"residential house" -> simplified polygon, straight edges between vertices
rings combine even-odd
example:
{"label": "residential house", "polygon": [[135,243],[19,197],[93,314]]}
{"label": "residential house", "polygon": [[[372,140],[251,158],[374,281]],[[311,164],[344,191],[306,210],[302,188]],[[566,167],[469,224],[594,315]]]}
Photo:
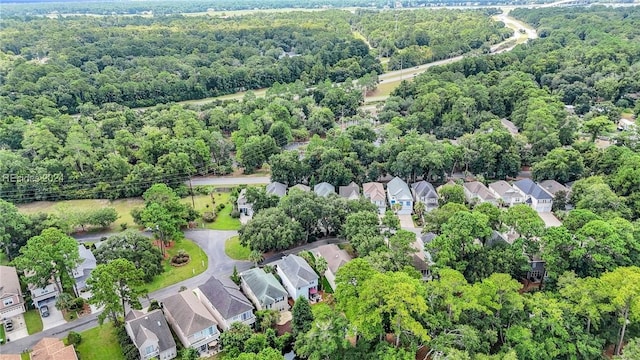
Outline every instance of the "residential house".
{"label": "residential house", "polygon": [[422,180],[411,185],[411,190],[415,201],[425,204],[425,208],[427,212],[432,210],[438,207],[438,199],[439,197],[435,189],[432,184],[426,181]]}
{"label": "residential house", "polygon": [[412,214],[413,210],[413,196],[411,193],[408,184],[398,177],[394,177],[387,185],[387,195],[389,203],[393,209],[396,205],[399,209],[395,212],[400,215],[408,215]]}
{"label": "residential house", "polygon": [[570,192],[568,188],[558,182],[554,180],[544,180],[538,184],[539,186],[553,197],[554,197],[560,192],[564,192],[567,197],[569,193]]}
{"label": "residential house", "polygon": [[629,131],[633,130],[638,126],[636,123],[633,119],[621,118],[618,123],[617,128],[620,131]]}
{"label": "residential house", "polygon": [[311,190],[309,186],[302,184],[297,184],[293,186],[289,189],[297,189],[304,192],[309,192]]}
{"label": "residential house", "polygon": [[335,194],[335,187],[332,185],[326,182],[321,182],[323,183],[316,184],[314,187],[314,191],[317,195],[322,197],[326,197],[332,194]]}
{"label": "residential house", "polygon": [[77,354],[73,345],[65,346],[61,339],[47,337],[42,339],[34,345],[30,354],[29,355],[31,360],[78,360]]}
{"label": "residential house", "polygon": [[79,291],[83,291],[86,287],[86,281],[89,277],[92,270],[96,268],[97,265],[95,257],[91,250],[87,248],[82,244],[78,244],[78,249],[81,261],[80,265],[71,271],[76,281],[76,289]]}
{"label": "residential house", "polygon": [[290,254],[275,262],[277,272],[281,280],[289,295],[295,300],[302,296],[308,299],[314,298],[317,293],[318,281],[319,277],[304,259],[294,254]]}
{"label": "residential house", "polygon": [[286,195],[287,191],[287,185],[284,184],[279,182],[270,182],[266,187],[266,193],[269,195],[274,195],[280,197],[280,198]]}
{"label": "residential house", "polygon": [[136,310],[129,311],[125,318],[125,329],[131,340],[138,350],[141,360],[155,359],[162,360],[174,359],[177,355],[177,347],[170,329],[161,310],[157,309],[146,313]]}
{"label": "residential house", "polygon": [[544,260],[543,260],[538,257],[535,257],[529,262],[531,267],[527,274],[527,279],[534,283],[541,283],[545,279],[547,275],[545,267],[546,264]]}
{"label": "residential house", "polygon": [[496,197],[501,200],[502,204],[506,206],[512,206],[516,204],[524,203],[526,197],[519,190],[515,189],[508,183],[505,181],[501,180],[489,184],[488,188],[492,194]]}
{"label": "residential house", "polygon": [[339,196],[340,196],[349,200],[358,200],[360,196],[359,186],[356,183],[352,182],[349,185],[345,186],[340,186],[339,189]]}
{"label": "residential house", "polygon": [[239,212],[244,215],[248,216],[252,216],[253,212],[252,204],[248,202],[246,195],[246,188],[241,190],[238,196],[237,203],[237,207]]}
{"label": "residential house", "polygon": [[230,329],[232,323],[239,322],[252,326],[255,322],[255,317],[253,313],[254,308],[250,301],[240,292],[239,287],[228,279],[219,280],[215,277],[211,277],[203,284],[193,291],[196,295],[214,317],[222,330],[225,331]]}
{"label": "residential house", "polygon": [[25,302],[22,295],[21,288],[17,272],[15,267],[4,266],[0,266],[0,282],[1,280],[0,289],[0,319],[7,319],[21,314],[25,312]]}
{"label": "residential house", "polygon": [[518,181],[513,184],[514,188],[520,190],[525,196],[525,202],[538,212],[552,212],[552,201],[553,197],[546,191],[535,183],[530,179],[523,179]]}
{"label": "residential house", "polygon": [[479,203],[488,202],[497,205],[497,198],[489,190],[483,183],[476,181],[468,182],[463,184],[464,191],[466,199],[470,203]]}
{"label": "residential house", "polygon": [[416,251],[412,256],[412,264],[414,268],[420,272],[423,281],[432,280],[432,274],[430,269],[434,263],[431,256],[429,252],[425,250],[425,245],[434,239],[436,235],[433,233],[427,233],[415,238],[417,240],[411,245]]}
{"label": "residential house", "polygon": [[54,302],[57,297],[59,293],[58,288],[54,282],[51,279],[48,284],[43,287],[39,287],[33,284],[29,284],[28,288],[31,294],[32,303],[36,308],[40,308],[41,306],[46,304],[50,302]]}
{"label": "residential house", "polygon": [[337,245],[333,244],[328,244],[317,247],[314,251],[316,258],[319,256],[325,259],[327,263],[327,269],[324,274],[331,287],[335,290],[336,286],[335,281],[335,277],[339,268],[350,261],[352,259],[350,255],[344,250],[340,249]]}
{"label": "residential house", "polygon": [[502,121],[501,122],[502,126],[509,131],[509,133],[513,136],[517,135],[519,131],[518,130],[517,126],[512,122],[504,118],[500,120]]}
{"label": "residential house", "polygon": [[257,310],[269,309],[281,311],[288,311],[290,307],[287,300],[287,292],[272,273],[266,273],[262,268],[253,268],[240,274],[241,280],[241,285],[242,289],[247,296],[254,304]]}
{"label": "residential house", "polygon": [[370,200],[374,204],[377,206],[380,214],[384,214],[386,211],[386,197],[383,185],[377,182],[369,182],[363,184],[363,194],[365,198]]}
{"label": "residential house", "polygon": [[184,347],[194,348],[202,355],[218,350],[218,342],[220,334],[214,317],[199,300],[193,292],[189,290],[185,290],[169,297],[163,300],[162,305],[164,314],[168,322],[176,335]]}

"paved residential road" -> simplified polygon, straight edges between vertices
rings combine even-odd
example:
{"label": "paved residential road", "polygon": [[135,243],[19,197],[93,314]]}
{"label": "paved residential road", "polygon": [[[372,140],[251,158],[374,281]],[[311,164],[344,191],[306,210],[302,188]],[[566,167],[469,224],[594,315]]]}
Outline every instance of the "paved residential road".
{"label": "paved residential road", "polygon": [[[237,235],[237,231],[214,230],[205,229],[201,230],[191,230],[185,231],[185,237],[197,243],[206,253],[208,257],[208,268],[202,274],[148,294],[150,299],[163,299],[178,292],[182,286],[192,289],[203,283],[211,276],[221,277],[228,276],[233,272],[234,265],[241,272],[252,267],[252,263],[248,261],[240,261],[229,258],[224,251],[224,245],[226,240],[231,237]],[[98,326],[98,314],[94,313],[67,323],[15,341],[0,346],[0,354],[16,354],[31,348],[44,337],[64,338],[70,331],[80,332]],[[343,239],[333,238],[328,238],[294,248],[274,255],[264,260],[265,264],[275,261],[285,255],[303,250],[308,250],[325,244],[345,242]],[[82,237],[83,241],[89,238],[100,238],[106,234],[92,234],[92,236]],[[147,298],[141,298],[142,307],[148,306]]]}

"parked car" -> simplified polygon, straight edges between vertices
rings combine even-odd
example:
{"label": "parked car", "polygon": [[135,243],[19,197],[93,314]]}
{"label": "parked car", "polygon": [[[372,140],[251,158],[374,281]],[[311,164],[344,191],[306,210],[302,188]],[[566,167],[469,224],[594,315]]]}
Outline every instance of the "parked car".
{"label": "parked car", "polygon": [[40,313],[42,317],[48,317],[50,315],[48,306],[46,305],[44,305],[40,307]]}
{"label": "parked car", "polygon": [[14,327],[13,326],[13,321],[9,319],[5,321],[5,328],[7,332],[8,332],[12,331]]}

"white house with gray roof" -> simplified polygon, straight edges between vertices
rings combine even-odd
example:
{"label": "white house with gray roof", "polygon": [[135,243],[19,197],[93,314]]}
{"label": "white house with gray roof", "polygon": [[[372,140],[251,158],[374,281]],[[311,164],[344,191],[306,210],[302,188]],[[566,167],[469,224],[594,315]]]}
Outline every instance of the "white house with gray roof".
{"label": "white house with gray roof", "polygon": [[241,190],[238,196],[236,204],[239,212],[244,215],[251,216],[253,215],[253,204],[248,202],[246,194],[246,188]]}
{"label": "white house with gray roof", "polygon": [[203,284],[194,290],[194,292],[198,298],[215,318],[220,328],[224,331],[228,330],[233,322],[240,322],[252,326],[255,322],[255,317],[253,313],[254,308],[250,301],[240,292],[239,287],[229,280],[225,279],[220,280],[212,276]]}
{"label": "white house with gray roof", "polygon": [[538,212],[552,212],[553,197],[545,190],[530,179],[523,179],[518,181],[513,184],[514,188],[520,190],[525,196],[525,203],[532,207],[532,208]]}
{"label": "white house with gray roof", "polygon": [[387,197],[390,205],[393,209],[397,204],[401,205],[396,213],[400,215],[408,215],[412,214],[413,210],[413,196],[411,192],[407,183],[398,177],[394,177],[387,185]]}
{"label": "white house with gray roof", "polygon": [[523,193],[516,189],[511,186],[510,184],[503,180],[500,180],[489,184],[488,189],[499,199],[501,199],[502,203],[507,206],[511,206],[525,202],[525,197]]}
{"label": "white house with gray roof", "polygon": [[314,191],[317,195],[322,197],[326,197],[332,194],[335,194],[335,187],[332,185],[326,182],[322,182],[320,183],[315,185],[314,187]]}
{"label": "white house with gray roof", "polygon": [[240,274],[241,280],[241,287],[243,291],[254,304],[257,310],[263,310],[265,309],[281,311],[288,311],[290,307],[287,300],[288,294],[272,273],[266,273],[262,268],[252,268]]}
{"label": "white house with gray roof", "polygon": [[317,293],[319,277],[304,259],[296,255],[290,254],[275,262],[277,273],[288,293],[294,300],[299,298],[301,296],[307,299]]}
{"label": "white house with gray roof", "polygon": [[438,199],[439,197],[435,189],[432,184],[426,181],[422,180],[411,185],[411,190],[413,195],[416,202],[420,202],[425,204],[425,209],[427,212],[432,210],[438,207]]}
{"label": "white house with gray roof", "polygon": [[96,268],[97,264],[96,259],[94,255],[90,249],[86,248],[83,244],[79,244],[78,249],[81,261],[81,262],[72,272],[76,282],[76,287],[78,291],[82,290],[86,288],[86,281],[89,277],[92,270]]}
{"label": "white house with gray roof", "polygon": [[199,300],[192,290],[185,290],[162,300],[162,306],[165,317],[178,338],[184,346],[196,349],[202,356],[211,352],[217,352],[220,333],[217,327],[217,322],[213,316]]}
{"label": "white house with gray roof", "polygon": [[140,359],[144,360],[153,359],[165,360],[174,359],[177,355],[177,347],[170,329],[161,310],[157,309],[146,313],[136,310],[132,310],[125,316],[125,330],[138,350],[139,351]]}
{"label": "white house with gray roof", "polygon": [[287,185],[284,184],[279,182],[270,182],[266,187],[266,194],[281,197],[285,196],[287,192]]}

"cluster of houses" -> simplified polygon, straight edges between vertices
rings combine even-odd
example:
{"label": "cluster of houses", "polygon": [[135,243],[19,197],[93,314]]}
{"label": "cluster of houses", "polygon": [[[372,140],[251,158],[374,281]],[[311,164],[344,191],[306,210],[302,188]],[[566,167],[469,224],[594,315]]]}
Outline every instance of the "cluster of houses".
{"label": "cluster of houses", "polygon": [[[182,291],[161,301],[161,308],[147,312],[132,310],[125,317],[125,329],[139,351],[142,360],[156,358],[161,360],[172,359],[177,356],[177,348],[171,329],[183,346],[196,349],[202,356],[218,352],[220,333],[229,330],[233,322],[240,322],[252,326],[256,321],[255,311],[268,309],[281,312],[290,311],[291,301],[302,297],[312,301],[319,300],[319,276],[303,258],[296,255],[290,254],[273,263],[277,276],[260,268],[253,268],[239,274],[241,281],[239,287],[229,279],[211,278],[195,289]],[[340,267],[352,258],[335,244],[328,244],[314,249],[314,255],[324,257],[328,264],[325,275],[331,285],[335,287],[335,274]]]}
{"label": "cluster of houses", "polygon": [[[439,194],[432,184],[423,180],[409,185],[399,177],[395,177],[386,184],[386,191],[383,184],[379,182],[372,182],[364,183],[361,187],[353,182],[346,186],[339,186],[337,194],[334,186],[326,182],[316,184],[313,189],[300,183],[290,188],[304,191],[314,191],[318,196],[325,197],[335,194],[349,200],[357,200],[362,195],[378,207],[380,214],[384,213],[388,206],[398,215],[405,215],[412,214],[414,210],[414,203],[419,202],[423,203],[427,212],[438,207]],[[498,206],[509,206],[525,203],[540,213],[547,213],[552,211],[553,199],[555,195],[562,191],[566,194],[570,192],[568,188],[554,180],[547,180],[537,183],[529,179],[522,179],[511,184],[502,180],[491,183],[487,186],[478,181],[464,182],[463,186],[466,199],[469,203],[477,203],[488,202]],[[245,188],[240,193],[237,202],[238,209],[242,214],[251,216],[253,212],[252,204],[247,201]],[[287,185],[277,182],[272,182],[266,186],[266,193],[282,197],[286,195],[288,189]]]}

